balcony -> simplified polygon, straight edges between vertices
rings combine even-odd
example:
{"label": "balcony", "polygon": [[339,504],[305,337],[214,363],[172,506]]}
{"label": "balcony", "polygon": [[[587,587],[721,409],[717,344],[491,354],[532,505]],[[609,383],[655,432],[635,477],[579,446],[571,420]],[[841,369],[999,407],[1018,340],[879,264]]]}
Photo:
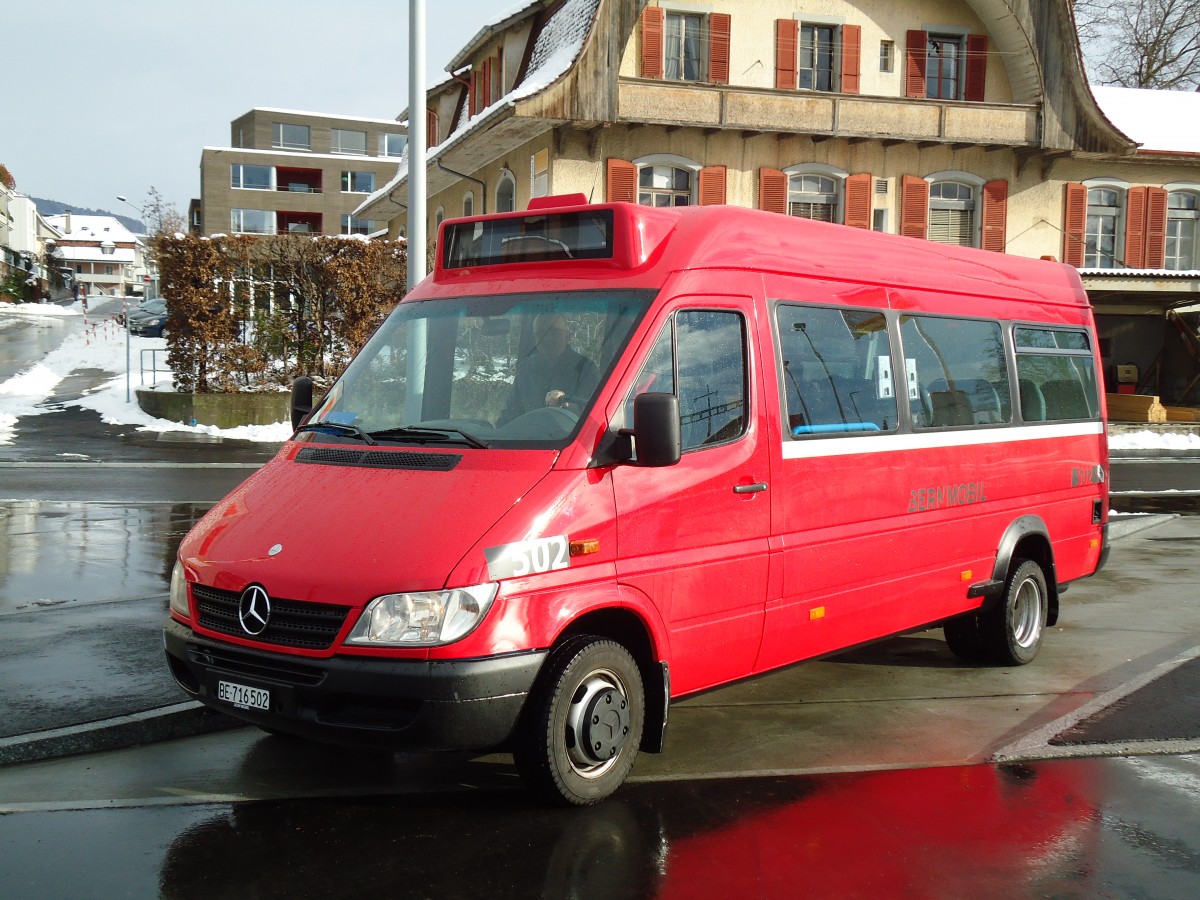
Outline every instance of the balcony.
{"label": "balcony", "polygon": [[621,79],[618,97],[621,122],[765,133],[791,133],[823,138],[874,139],[886,142],[924,142],[1022,148],[1037,147],[1039,140],[1037,105],[932,100],[801,91],[787,92],[757,88],[634,79]]}
{"label": "balcony", "polygon": [[322,193],[322,170],[317,169],[277,166],[276,171],[276,182],[278,191],[318,194]]}

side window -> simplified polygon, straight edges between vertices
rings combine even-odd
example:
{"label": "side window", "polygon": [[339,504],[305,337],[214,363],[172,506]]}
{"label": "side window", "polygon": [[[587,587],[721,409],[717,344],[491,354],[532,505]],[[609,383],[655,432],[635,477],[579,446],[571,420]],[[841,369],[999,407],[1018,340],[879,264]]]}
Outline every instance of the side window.
{"label": "side window", "polygon": [[679,397],[683,451],[734,440],[745,432],[747,409],[747,375],[745,326],[743,318],[738,312],[707,311],[681,311],[664,327],[634,383],[626,402],[624,414],[626,423],[632,424],[632,398],[638,394],[651,391],[673,393]]}
{"label": "side window", "polygon": [[1012,419],[1012,408],[1002,332],[998,323],[922,316],[902,316],[900,320],[905,363],[905,378],[914,428],[934,428],[1009,423]]}
{"label": "side window", "polygon": [[1017,355],[1018,388],[1023,419],[1028,422],[1093,419],[1099,416],[1098,388],[1089,338],[1087,332],[1024,327],[1016,327],[1013,332]]}
{"label": "side window", "polygon": [[779,341],[782,357],[784,392],[789,428],[793,436],[824,434],[891,431],[897,427],[897,403],[892,371],[890,342],[885,317],[878,311],[837,309],[783,304],[777,310]]}

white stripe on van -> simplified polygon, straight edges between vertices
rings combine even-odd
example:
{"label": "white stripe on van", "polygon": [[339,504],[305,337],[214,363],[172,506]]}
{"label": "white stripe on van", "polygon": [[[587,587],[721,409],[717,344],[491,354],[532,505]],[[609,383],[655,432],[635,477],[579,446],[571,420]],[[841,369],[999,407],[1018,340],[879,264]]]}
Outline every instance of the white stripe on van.
{"label": "white stripe on van", "polygon": [[933,431],[892,435],[875,433],[859,436],[814,437],[783,442],[783,459],[800,459],[861,454],[972,446],[1095,435],[1104,434],[1104,423],[1090,421],[1047,425],[989,428],[955,431]]}

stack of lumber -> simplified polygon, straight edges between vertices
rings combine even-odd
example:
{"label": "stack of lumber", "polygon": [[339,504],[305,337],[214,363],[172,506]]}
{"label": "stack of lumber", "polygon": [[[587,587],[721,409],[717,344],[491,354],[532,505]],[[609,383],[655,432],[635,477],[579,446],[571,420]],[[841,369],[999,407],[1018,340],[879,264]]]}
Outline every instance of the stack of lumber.
{"label": "stack of lumber", "polygon": [[1200,410],[1189,407],[1166,406],[1167,422],[1200,422]]}
{"label": "stack of lumber", "polygon": [[1164,423],[1168,421],[1167,408],[1163,406],[1158,396],[1152,395],[1122,394],[1108,393],[1107,398],[1107,408],[1110,421],[1117,421],[1147,423]]}

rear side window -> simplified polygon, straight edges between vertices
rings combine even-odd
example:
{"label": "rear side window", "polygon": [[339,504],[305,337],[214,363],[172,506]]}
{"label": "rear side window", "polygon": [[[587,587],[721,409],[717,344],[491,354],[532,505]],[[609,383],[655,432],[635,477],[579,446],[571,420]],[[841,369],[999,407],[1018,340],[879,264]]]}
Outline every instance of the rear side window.
{"label": "rear side window", "polygon": [[827,308],[781,303],[777,311],[779,342],[782,358],[785,403],[790,433],[795,437],[849,433],[887,432],[897,428],[897,406],[891,361],[891,349],[885,317],[878,311]]}
{"label": "rear side window", "polygon": [[1099,418],[1098,388],[1089,334],[1084,331],[1017,326],[1013,331],[1017,357],[1018,387],[1022,417],[1026,422],[1059,421]]}
{"label": "rear side window", "polygon": [[906,315],[899,317],[905,363],[905,380],[914,429],[1001,424],[1012,421],[1012,407],[1002,330],[997,322]]}

